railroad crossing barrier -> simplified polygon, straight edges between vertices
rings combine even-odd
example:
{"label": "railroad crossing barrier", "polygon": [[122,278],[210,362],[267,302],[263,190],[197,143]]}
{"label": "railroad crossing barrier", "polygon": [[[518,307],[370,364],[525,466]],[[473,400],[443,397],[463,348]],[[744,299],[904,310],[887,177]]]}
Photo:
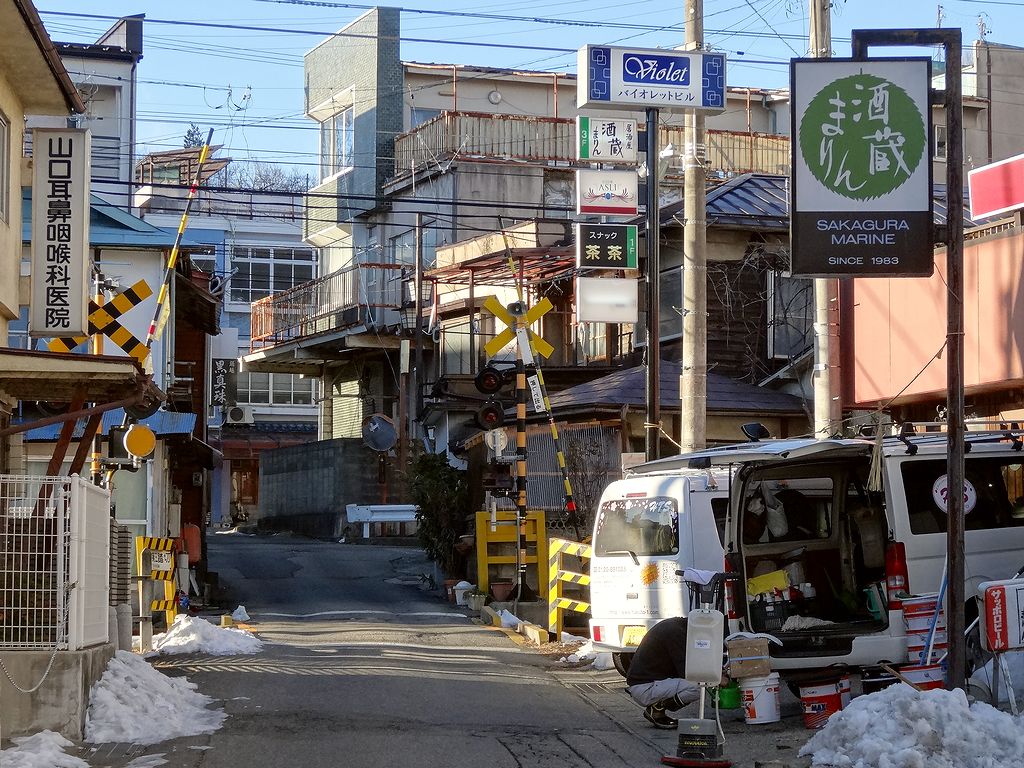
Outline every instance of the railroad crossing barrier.
{"label": "railroad crossing barrier", "polygon": [[589,574],[565,570],[562,566],[562,556],[573,556],[588,560],[592,557],[592,545],[559,538],[549,538],[548,543],[549,558],[548,599],[549,610],[548,631],[555,635],[556,641],[561,639],[564,612],[586,613],[590,608],[590,602],[573,597],[563,596],[563,585],[568,584],[589,589],[591,579]]}
{"label": "railroad crossing barrier", "polygon": [[140,617],[140,639],[143,651],[150,650],[152,645],[152,615],[154,611],[164,611],[167,628],[171,627],[177,612],[177,592],[175,540],[171,538],[137,536],[135,540],[135,547]]}

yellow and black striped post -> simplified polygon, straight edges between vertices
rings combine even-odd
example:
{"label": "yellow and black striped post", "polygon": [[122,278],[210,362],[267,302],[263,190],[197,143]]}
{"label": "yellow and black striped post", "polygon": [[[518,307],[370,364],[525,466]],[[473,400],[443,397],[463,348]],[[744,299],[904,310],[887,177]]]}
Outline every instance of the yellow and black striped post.
{"label": "yellow and black striped post", "polygon": [[527,535],[526,525],[527,517],[527,478],[526,379],[524,352],[521,341],[525,327],[526,306],[520,302],[510,307],[515,322],[517,339],[516,350],[516,462],[517,526],[519,533],[517,564],[516,602],[536,599],[535,595],[526,581]]}
{"label": "yellow and black striped post", "polygon": [[556,642],[561,636],[563,612],[567,610],[579,613],[586,613],[590,608],[590,602],[574,598],[563,597],[562,584],[568,584],[589,588],[591,581],[590,574],[563,570],[561,559],[563,555],[575,556],[584,559],[589,559],[592,555],[592,545],[558,538],[551,538],[548,542],[548,606],[549,610],[548,631],[555,636]]}

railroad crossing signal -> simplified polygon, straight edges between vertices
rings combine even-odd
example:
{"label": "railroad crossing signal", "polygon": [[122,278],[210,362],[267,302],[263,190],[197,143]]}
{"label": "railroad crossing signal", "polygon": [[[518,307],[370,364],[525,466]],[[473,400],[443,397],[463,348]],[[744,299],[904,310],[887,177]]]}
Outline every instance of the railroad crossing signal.
{"label": "railroad crossing signal", "polygon": [[[488,356],[492,357],[515,338],[519,337],[524,356],[529,354],[530,349],[547,358],[553,353],[554,347],[539,335],[528,328],[554,307],[546,297],[527,310],[522,302],[516,302],[505,308],[494,295],[485,300],[483,307],[508,326],[483,346]],[[521,329],[523,335],[518,335]],[[528,341],[528,346],[523,342]]]}
{"label": "railroad crossing signal", "polygon": [[[90,335],[103,334],[109,338],[130,356],[134,358],[142,365],[150,353],[148,348],[118,321],[119,317],[152,295],[152,291],[144,280],[140,280],[101,306],[90,300],[90,313],[88,318]],[[61,337],[52,339],[48,343],[48,350],[56,352],[69,352],[86,341],[88,337]]]}

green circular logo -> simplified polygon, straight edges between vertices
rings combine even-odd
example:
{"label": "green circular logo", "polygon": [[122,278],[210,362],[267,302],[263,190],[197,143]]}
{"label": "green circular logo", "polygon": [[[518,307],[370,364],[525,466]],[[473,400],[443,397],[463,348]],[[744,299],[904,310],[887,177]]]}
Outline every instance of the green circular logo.
{"label": "green circular logo", "polygon": [[808,105],[800,124],[798,137],[801,153],[812,175],[828,189],[844,197],[856,200],[870,200],[893,192],[909,179],[925,155],[927,140],[924,120],[917,106],[902,88],[881,77],[862,73],[834,80],[816,94]]}

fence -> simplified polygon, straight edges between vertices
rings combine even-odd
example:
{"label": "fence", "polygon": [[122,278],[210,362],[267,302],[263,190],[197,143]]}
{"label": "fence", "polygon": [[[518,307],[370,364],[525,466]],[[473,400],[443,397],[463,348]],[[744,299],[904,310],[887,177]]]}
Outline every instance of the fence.
{"label": "fence", "polygon": [[108,641],[109,565],[109,492],[94,486],[80,477],[39,477],[0,475],[0,615],[0,648],[28,650],[39,649],[78,650]]}

